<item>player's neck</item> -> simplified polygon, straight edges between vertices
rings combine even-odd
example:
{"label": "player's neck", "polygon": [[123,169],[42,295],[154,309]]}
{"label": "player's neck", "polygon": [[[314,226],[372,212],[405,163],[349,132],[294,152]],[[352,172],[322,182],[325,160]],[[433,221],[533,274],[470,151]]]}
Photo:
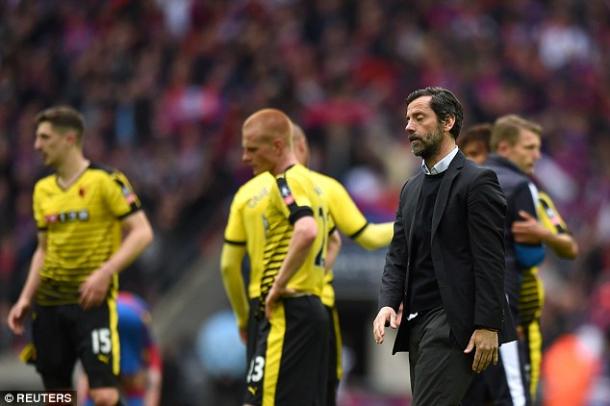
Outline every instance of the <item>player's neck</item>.
{"label": "player's neck", "polygon": [[277,175],[282,173],[284,172],[290,167],[294,165],[299,163],[294,155],[295,154],[290,154],[283,158],[284,159],[279,160],[275,167],[272,171],[273,175]]}
{"label": "player's neck", "polygon": [[67,188],[73,184],[87,168],[90,162],[80,153],[77,153],[72,156],[67,157],[56,169],[57,180],[59,185],[63,188]]}

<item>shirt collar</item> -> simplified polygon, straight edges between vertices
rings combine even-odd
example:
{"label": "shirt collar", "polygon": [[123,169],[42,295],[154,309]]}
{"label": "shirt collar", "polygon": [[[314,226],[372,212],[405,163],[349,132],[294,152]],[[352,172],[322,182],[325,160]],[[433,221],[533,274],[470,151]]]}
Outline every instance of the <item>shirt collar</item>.
{"label": "shirt collar", "polygon": [[457,146],[445,156],[430,169],[428,169],[426,165],[423,159],[421,165],[423,170],[426,175],[436,175],[441,173],[447,170],[450,164],[459,151]]}

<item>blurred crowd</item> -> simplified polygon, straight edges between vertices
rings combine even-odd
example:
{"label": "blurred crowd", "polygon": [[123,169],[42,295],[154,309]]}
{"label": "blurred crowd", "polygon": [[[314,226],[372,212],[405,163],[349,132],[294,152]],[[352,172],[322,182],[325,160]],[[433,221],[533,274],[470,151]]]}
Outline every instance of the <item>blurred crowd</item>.
{"label": "blurred crowd", "polygon": [[[30,209],[33,183],[46,172],[33,148],[35,113],[52,104],[72,104],[84,113],[87,124],[85,147],[87,157],[122,169],[134,185],[156,230],[156,244],[124,279],[153,304],[224,224],[228,196],[251,175],[240,161],[240,125],[246,116],[265,105],[280,108],[304,127],[312,146],[312,166],[342,180],[371,219],[392,219],[397,193],[404,179],[417,168],[404,135],[404,99],[413,89],[436,84],[454,90],[465,106],[465,125],[492,121],[501,114],[517,113],[542,123],[544,158],[537,169],[540,183],[554,198],[581,247],[582,256],[574,264],[550,260],[546,268],[547,304],[543,319],[548,341],[587,318],[589,293],[610,271],[610,126],[610,5],[604,0],[427,1],[271,0],[200,1],[190,0],[7,0],[0,3],[0,277],[0,316],[20,290],[35,243],[35,229]],[[1,330],[0,345],[9,343],[8,332]]]}

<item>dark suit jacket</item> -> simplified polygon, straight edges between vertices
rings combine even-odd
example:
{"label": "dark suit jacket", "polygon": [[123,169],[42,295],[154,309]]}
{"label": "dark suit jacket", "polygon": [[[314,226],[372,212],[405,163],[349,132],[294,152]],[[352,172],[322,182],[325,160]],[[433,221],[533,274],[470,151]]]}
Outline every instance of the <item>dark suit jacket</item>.
{"label": "dark suit jacket", "polygon": [[[506,202],[495,173],[489,169],[483,168],[466,159],[460,150],[452,161],[443,178],[437,196],[433,213],[431,235],[431,249],[434,268],[442,301],[452,333],[460,346],[465,349],[475,328],[484,327],[500,330],[500,343],[515,340],[515,330],[504,292],[504,233]],[[390,306],[396,310],[401,302],[408,303],[407,297],[410,266],[415,262],[410,256],[412,241],[412,230],[424,174],[420,173],[407,181],[402,190],[394,228],[394,236],[388,251],[379,294],[379,307]],[[407,317],[410,309],[405,309],[392,352],[409,351]]]}

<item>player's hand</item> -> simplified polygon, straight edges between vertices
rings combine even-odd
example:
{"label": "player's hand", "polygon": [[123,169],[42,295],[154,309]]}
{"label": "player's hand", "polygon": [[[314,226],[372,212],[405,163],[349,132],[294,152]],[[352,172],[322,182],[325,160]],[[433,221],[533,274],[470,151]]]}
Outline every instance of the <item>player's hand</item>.
{"label": "player's hand", "polygon": [[31,306],[30,301],[19,299],[13,306],[10,310],[7,319],[7,323],[12,332],[17,335],[21,335],[24,330],[24,321],[29,313]]}
{"label": "player's hand", "polygon": [[540,224],[537,219],[527,212],[520,209],[519,214],[523,220],[513,222],[511,229],[512,231],[515,242],[519,243],[534,244],[540,244],[544,239],[545,235],[548,231],[545,227]]}
{"label": "player's hand", "polygon": [[79,302],[82,308],[87,309],[100,305],[106,297],[110,283],[112,279],[112,273],[104,268],[99,268],[90,275],[81,285],[79,289],[80,293],[80,297]]}
{"label": "player's hand", "polygon": [[472,352],[476,347],[472,368],[474,372],[479,373],[486,369],[491,363],[497,365],[499,358],[498,332],[486,329],[478,329],[473,332],[466,349],[463,352],[467,354]]}
{"label": "player's hand", "polygon": [[274,284],[268,293],[265,302],[265,315],[268,320],[270,319],[273,311],[277,303],[283,295],[288,294],[292,294],[296,292],[291,289],[284,287],[279,287]]}
{"label": "player's hand", "polygon": [[240,327],[239,330],[239,335],[241,340],[244,345],[245,343],[246,345],[248,336],[247,332],[247,328],[245,327]]}
{"label": "player's hand", "polygon": [[378,314],[373,322],[373,332],[374,338],[376,343],[379,344],[383,343],[385,332],[385,327],[387,322],[394,329],[398,328],[399,324],[397,315],[394,309],[388,306],[381,308]]}

